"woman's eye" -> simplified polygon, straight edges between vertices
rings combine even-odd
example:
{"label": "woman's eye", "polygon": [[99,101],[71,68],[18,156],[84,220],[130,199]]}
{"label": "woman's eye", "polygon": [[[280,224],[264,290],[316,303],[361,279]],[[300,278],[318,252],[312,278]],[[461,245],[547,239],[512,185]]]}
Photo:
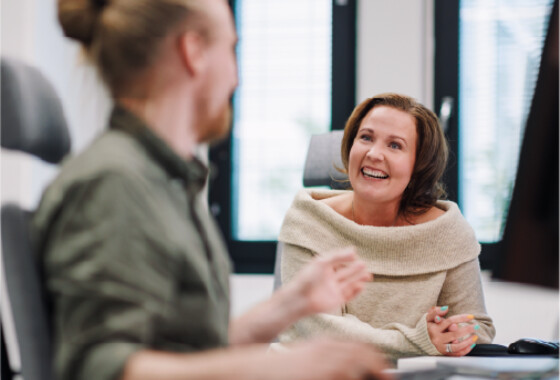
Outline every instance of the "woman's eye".
{"label": "woman's eye", "polygon": [[371,141],[371,139],[369,135],[364,135],[366,134],[360,136],[361,141],[362,140],[367,141]]}
{"label": "woman's eye", "polygon": [[401,145],[399,143],[393,142],[391,144],[390,142],[390,147],[393,149],[400,149],[401,147]]}

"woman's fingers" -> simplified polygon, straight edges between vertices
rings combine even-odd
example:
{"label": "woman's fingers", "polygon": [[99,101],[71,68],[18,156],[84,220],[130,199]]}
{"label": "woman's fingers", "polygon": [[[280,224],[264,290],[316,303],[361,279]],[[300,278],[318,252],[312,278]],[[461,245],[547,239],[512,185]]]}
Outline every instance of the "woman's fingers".
{"label": "woman's fingers", "polygon": [[474,319],[474,315],[470,314],[459,314],[450,317],[446,319],[451,325],[451,323],[455,323],[459,324],[469,322]]}
{"label": "woman's fingers", "polygon": [[427,322],[433,322],[437,324],[441,322],[444,318],[442,317],[447,314],[449,310],[448,306],[444,306],[440,307],[434,306],[428,312],[426,319]]}
{"label": "woman's fingers", "polygon": [[466,339],[461,342],[455,343],[450,343],[445,345],[446,349],[445,354],[449,356],[464,356],[469,352],[476,346],[475,342],[479,339],[477,335],[473,335]]}
{"label": "woman's fingers", "polygon": [[477,324],[470,324],[460,327],[455,331],[449,332],[451,331],[443,332],[442,335],[447,342],[458,340],[461,341],[465,340],[465,337],[469,336],[476,333],[476,331],[481,327]]}
{"label": "woman's fingers", "polygon": [[434,306],[432,307],[431,307],[426,316],[426,321],[429,322],[435,322],[435,318],[437,315],[437,309],[439,309],[435,306]]}
{"label": "woman's fingers", "polygon": [[440,331],[444,331],[450,329],[448,328],[452,328],[454,329],[451,325],[456,324],[458,325],[462,323],[466,323],[471,321],[475,318],[474,317],[473,315],[461,314],[459,315],[455,315],[448,318],[443,319],[438,325]]}
{"label": "woman's fingers", "polygon": [[[475,316],[466,314],[460,314],[444,319],[438,323],[428,323],[428,331],[433,344],[442,355],[453,356],[464,356],[474,348],[478,339],[476,332],[480,327],[472,322]],[[434,310],[430,310],[428,317],[432,315],[435,320],[437,314]]]}

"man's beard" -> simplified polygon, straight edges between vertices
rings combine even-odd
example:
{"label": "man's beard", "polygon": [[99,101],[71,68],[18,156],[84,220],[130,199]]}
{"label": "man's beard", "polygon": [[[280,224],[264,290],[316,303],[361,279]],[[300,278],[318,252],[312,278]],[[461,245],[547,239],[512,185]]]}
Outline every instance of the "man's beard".
{"label": "man's beard", "polygon": [[226,106],[224,106],[222,111],[215,117],[209,120],[201,131],[199,141],[206,143],[213,144],[217,143],[224,139],[228,136],[231,129],[232,123],[232,105],[230,101]]}

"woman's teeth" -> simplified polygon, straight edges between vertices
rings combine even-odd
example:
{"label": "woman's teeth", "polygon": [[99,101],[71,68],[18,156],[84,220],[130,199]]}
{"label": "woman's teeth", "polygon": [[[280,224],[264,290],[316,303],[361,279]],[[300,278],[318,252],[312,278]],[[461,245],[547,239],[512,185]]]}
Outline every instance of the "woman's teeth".
{"label": "woman's teeth", "polygon": [[365,176],[378,179],[385,179],[389,177],[388,175],[380,171],[376,170],[374,170],[364,169],[366,168],[362,169],[362,172]]}

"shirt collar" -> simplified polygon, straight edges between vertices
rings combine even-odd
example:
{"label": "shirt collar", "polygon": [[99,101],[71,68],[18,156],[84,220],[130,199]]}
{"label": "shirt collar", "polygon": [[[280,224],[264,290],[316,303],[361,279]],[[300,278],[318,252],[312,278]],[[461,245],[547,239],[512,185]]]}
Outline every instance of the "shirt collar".
{"label": "shirt collar", "polygon": [[200,191],[204,185],[208,174],[208,169],[201,161],[194,157],[187,161],[178,156],[167,143],[158,136],[139,118],[131,112],[116,104],[112,111],[109,122],[110,129],[118,130],[127,133],[138,141],[172,178],[183,180],[189,189],[196,192]]}

